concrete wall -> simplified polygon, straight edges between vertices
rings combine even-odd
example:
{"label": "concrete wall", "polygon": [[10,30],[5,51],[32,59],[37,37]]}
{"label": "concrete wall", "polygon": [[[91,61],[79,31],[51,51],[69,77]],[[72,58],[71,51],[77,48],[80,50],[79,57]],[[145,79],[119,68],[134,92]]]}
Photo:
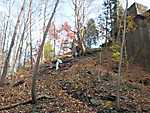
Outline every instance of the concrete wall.
{"label": "concrete wall", "polygon": [[135,31],[129,32],[127,34],[127,52],[130,60],[132,59],[133,62],[136,63],[143,65],[145,67],[150,70],[150,22],[146,21],[146,19],[142,17],[137,17],[135,21],[138,27],[137,27]]}

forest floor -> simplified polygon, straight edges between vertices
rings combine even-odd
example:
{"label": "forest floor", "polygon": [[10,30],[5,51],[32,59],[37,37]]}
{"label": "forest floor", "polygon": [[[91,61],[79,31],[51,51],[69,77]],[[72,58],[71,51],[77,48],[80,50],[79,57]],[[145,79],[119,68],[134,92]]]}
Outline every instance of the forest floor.
{"label": "forest floor", "polygon": [[[97,54],[93,54],[71,60],[63,65],[61,69],[57,71],[49,69],[49,64],[42,64],[40,67],[40,71],[38,75],[37,86],[37,94],[38,102],[37,107],[38,113],[150,113],[150,74],[142,69],[142,67],[134,64],[128,66],[126,70],[124,66],[124,71],[122,77],[123,80],[120,86],[120,103],[121,109],[117,110],[117,75],[114,70],[114,63],[111,59],[111,52],[107,49],[102,56],[102,65],[99,64],[99,58]],[[31,93],[31,85],[32,81],[31,76],[31,71],[20,71],[13,80],[8,80],[9,84],[5,85],[4,87],[0,87],[0,113],[30,113],[32,108]]]}

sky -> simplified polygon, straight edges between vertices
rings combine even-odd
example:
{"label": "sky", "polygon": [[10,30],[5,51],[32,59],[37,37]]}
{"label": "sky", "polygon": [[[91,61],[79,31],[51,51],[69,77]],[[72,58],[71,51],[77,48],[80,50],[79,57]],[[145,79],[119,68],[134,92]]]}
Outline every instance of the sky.
{"label": "sky", "polygon": [[[58,24],[61,24],[65,22],[65,21],[69,21],[72,25],[74,22],[74,20],[73,15],[74,15],[72,3],[70,2],[73,0],[59,0],[62,2],[59,5],[59,9],[58,7],[57,12],[55,16],[55,20],[56,20]],[[88,16],[90,18],[96,18],[99,13],[100,12],[101,12],[103,0],[93,0],[96,1],[92,4],[90,5],[94,8],[91,8],[91,11]],[[150,9],[150,0],[128,0],[129,2],[129,7],[132,3],[136,2],[140,3],[149,7]],[[18,4],[15,0],[16,4],[12,7],[12,9],[14,13],[13,15],[15,16],[16,15],[17,17],[18,11],[19,6],[21,6],[21,5],[20,1],[22,1],[22,0],[18,0]],[[8,9],[4,8],[3,3],[4,2],[9,0],[0,0],[0,12],[7,12],[6,10]],[[125,7],[125,0],[120,0],[123,4]],[[36,4],[33,6],[38,6],[39,4],[37,2],[33,3]],[[35,1],[40,1],[41,0],[37,0]],[[36,0],[32,0],[34,1]]]}
{"label": "sky", "polygon": [[[74,22],[74,16],[73,18],[74,14],[74,9],[73,11],[74,6],[73,6],[71,1],[73,0],[63,0],[64,2],[59,4],[59,7],[56,14],[55,15],[58,24],[61,24],[65,22],[66,21],[68,21],[72,26]],[[101,1],[99,0],[94,0],[90,6],[92,6],[89,8],[91,9],[86,12],[89,12],[88,17],[89,18],[96,18],[100,11],[101,7]]]}
{"label": "sky", "polygon": [[[71,2],[73,0],[60,0],[60,3],[58,8],[57,9],[57,13],[56,11],[55,17],[54,19],[58,26],[60,26],[66,21],[72,26],[74,26],[74,19],[73,14],[74,16],[73,6]],[[88,19],[92,18],[96,19],[98,15],[99,15],[102,10],[102,6],[103,0],[94,0],[94,2],[92,2],[90,10],[88,14]],[[19,12],[19,10],[22,4],[22,0],[14,0],[15,2],[13,6],[11,11],[12,13],[12,24],[16,25],[15,24],[16,22],[16,18]],[[33,33],[34,36],[32,37],[38,37],[36,36],[41,35],[41,32],[39,32],[43,23],[37,15],[33,21],[35,23],[34,27],[35,29]],[[9,3],[5,1],[10,1],[8,0],[0,0],[0,11],[1,17],[2,15],[1,11],[3,14],[7,14],[8,10],[8,6],[6,9],[3,3]],[[140,3],[149,7],[150,9],[150,0],[128,0],[129,2],[129,6],[133,3],[135,2]],[[43,6],[39,5],[45,0],[32,0],[34,1],[34,5],[33,6],[37,8],[33,10],[41,11],[40,10],[40,8]],[[47,12],[50,14],[47,16],[47,20],[48,19],[51,13],[52,9],[52,7],[50,6],[55,5],[50,3],[55,3],[56,0],[47,0],[49,1]],[[124,8],[125,6],[125,0],[120,0],[123,4]],[[51,1],[53,1],[54,2],[49,2]],[[1,19],[0,20],[1,21],[2,21]],[[1,25],[1,22],[0,23]]]}
{"label": "sky", "polygon": [[[71,3],[71,0],[64,0],[64,3],[59,5],[61,6],[60,7],[57,13],[56,12],[57,23],[60,24],[65,23],[63,22],[67,21],[72,25],[74,22],[73,14],[74,16],[74,14]],[[91,8],[91,12],[89,13],[88,18],[92,18],[96,19],[98,15],[99,15],[102,10],[102,8],[103,0],[95,0],[95,1],[91,6],[94,8]],[[128,0],[129,4],[128,3],[128,7],[130,6],[135,2],[140,3],[148,7],[149,9],[150,7],[150,0]],[[125,8],[125,1],[127,0],[120,0],[122,3]],[[62,10],[63,8],[63,12]]]}

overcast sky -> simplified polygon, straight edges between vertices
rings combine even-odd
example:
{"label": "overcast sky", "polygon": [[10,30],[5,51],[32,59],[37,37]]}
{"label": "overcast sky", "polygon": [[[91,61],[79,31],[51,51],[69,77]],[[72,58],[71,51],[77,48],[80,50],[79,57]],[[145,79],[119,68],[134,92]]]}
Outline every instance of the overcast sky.
{"label": "overcast sky", "polygon": [[[72,3],[70,2],[73,0],[61,0],[59,1],[64,1],[60,3],[59,6],[58,11],[57,9],[56,17],[55,15],[57,22],[58,20],[58,24],[62,24],[64,21],[68,21],[72,23],[74,22],[74,20],[73,15],[74,15]],[[93,10],[89,13],[88,18],[96,18],[100,12],[102,7],[103,0],[93,0],[96,1],[92,4],[90,5],[94,8],[90,10]],[[150,0],[128,0],[129,2],[129,7],[132,3],[137,2],[149,7],[150,9]],[[20,1],[14,1],[16,2],[16,6],[15,4],[12,10],[16,13],[16,16],[19,11],[18,9],[21,5],[19,4],[23,4],[19,2],[23,0],[18,0]],[[3,2],[8,0],[0,0],[0,12],[5,11],[3,10],[7,10],[9,9],[5,9],[3,6]],[[38,2],[39,1],[41,0],[36,0],[37,1],[34,4],[36,5],[33,5],[37,7],[39,5]],[[125,4],[125,0],[120,0],[123,4],[123,5]],[[34,1],[36,1],[34,0],[32,0]]]}
{"label": "overcast sky", "polygon": [[[66,21],[68,21],[69,24],[71,24],[71,26],[74,26],[74,19],[73,15],[74,15],[73,7],[71,1],[73,0],[60,0],[60,3],[55,16],[55,20],[58,25],[60,25],[64,23]],[[91,18],[95,18],[94,19],[98,17],[98,16],[102,10],[102,6],[103,0],[94,0],[94,1],[91,5],[91,10],[87,17],[89,18],[87,19]],[[13,20],[12,23],[15,24],[16,22],[16,18],[14,18],[18,15],[20,7],[21,7],[22,1],[23,0],[14,0],[15,4],[14,6],[13,4],[12,10],[12,14],[11,16]],[[35,36],[36,35],[42,34],[41,33],[36,31],[39,31],[38,27],[43,25],[43,23],[42,21],[38,21],[40,20],[38,16],[36,17],[34,17],[34,21],[36,24],[35,26],[36,30],[34,32]],[[135,2],[140,3],[144,5],[149,7],[150,9],[150,0],[128,0],[129,2],[129,6],[133,3]],[[7,3],[8,0],[0,0],[0,12],[6,13],[8,10],[9,9],[4,7],[6,6],[3,6],[4,1],[5,2]],[[41,5],[40,7],[41,2],[43,2],[43,0],[33,0],[34,2],[33,8],[34,7],[38,8],[37,9],[37,13],[39,9],[40,12],[40,9]],[[48,8],[47,11],[49,14],[51,14],[51,12],[53,4],[50,3],[54,3],[57,1],[55,0],[48,0],[49,2]],[[123,5],[125,4],[125,0],[120,0],[123,4]],[[49,16],[48,14],[47,18],[49,18],[50,15]],[[0,20],[1,22],[1,18]],[[2,15],[1,16],[2,18]]]}
{"label": "overcast sky", "polygon": [[[64,4],[60,4],[61,6],[61,7],[56,16],[61,18],[58,18],[59,22],[62,23],[65,21],[70,21],[68,22],[72,23],[74,22],[73,17],[74,13],[71,5],[71,0],[64,0]],[[90,16],[87,18],[97,18],[97,17],[100,13],[102,9],[103,0],[94,0],[96,1],[92,4],[90,5],[93,7],[92,12],[90,12],[88,16]],[[129,4],[128,7],[130,6],[135,2],[140,3],[148,7],[149,9],[150,7],[150,0],[128,0]],[[125,8],[125,1],[127,0],[120,0],[122,3]],[[63,12],[62,10],[63,8]]]}

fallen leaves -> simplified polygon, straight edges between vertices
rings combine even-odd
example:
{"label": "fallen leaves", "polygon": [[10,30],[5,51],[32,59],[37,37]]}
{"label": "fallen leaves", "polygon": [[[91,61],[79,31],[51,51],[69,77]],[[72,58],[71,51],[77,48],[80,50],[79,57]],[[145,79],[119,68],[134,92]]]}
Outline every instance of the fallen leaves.
{"label": "fallen leaves", "polygon": [[[107,112],[112,113],[130,113],[135,112],[144,113],[149,112],[149,108],[148,103],[150,100],[148,97],[150,89],[147,87],[143,97],[141,95],[141,88],[136,83],[134,84],[130,82],[126,81],[121,87],[122,88],[121,93],[121,101],[122,111],[117,111],[116,106],[116,75],[111,71],[100,65],[98,65],[95,57],[87,57],[70,62],[73,64],[70,68],[70,64],[66,64],[65,70],[61,70],[56,72],[54,70],[50,70],[48,66],[44,64],[41,68],[41,72],[39,73],[39,77],[37,81],[37,99],[41,95],[48,95],[49,97],[53,97],[56,99],[49,99],[47,96],[43,99],[38,100],[38,110],[42,113],[62,113],[60,112],[69,113],[103,113]],[[21,77],[16,77],[17,82],[13,86],[15,87],[7,86],[0,89],[0,109],[8,106],[17,104],[18,103],[25,102],[31,99],[31,76],[23,76],[24,72],[22,74],[20,71]],[[3,111],[4,113],[11,112],[19,112],[23,113],[31,111],[31,104],[21,104],[23,105],[18,105],[14,108]],[[23,79],[25,81],[20,83]],[[29,72],[26,73],[29,74]]]}

